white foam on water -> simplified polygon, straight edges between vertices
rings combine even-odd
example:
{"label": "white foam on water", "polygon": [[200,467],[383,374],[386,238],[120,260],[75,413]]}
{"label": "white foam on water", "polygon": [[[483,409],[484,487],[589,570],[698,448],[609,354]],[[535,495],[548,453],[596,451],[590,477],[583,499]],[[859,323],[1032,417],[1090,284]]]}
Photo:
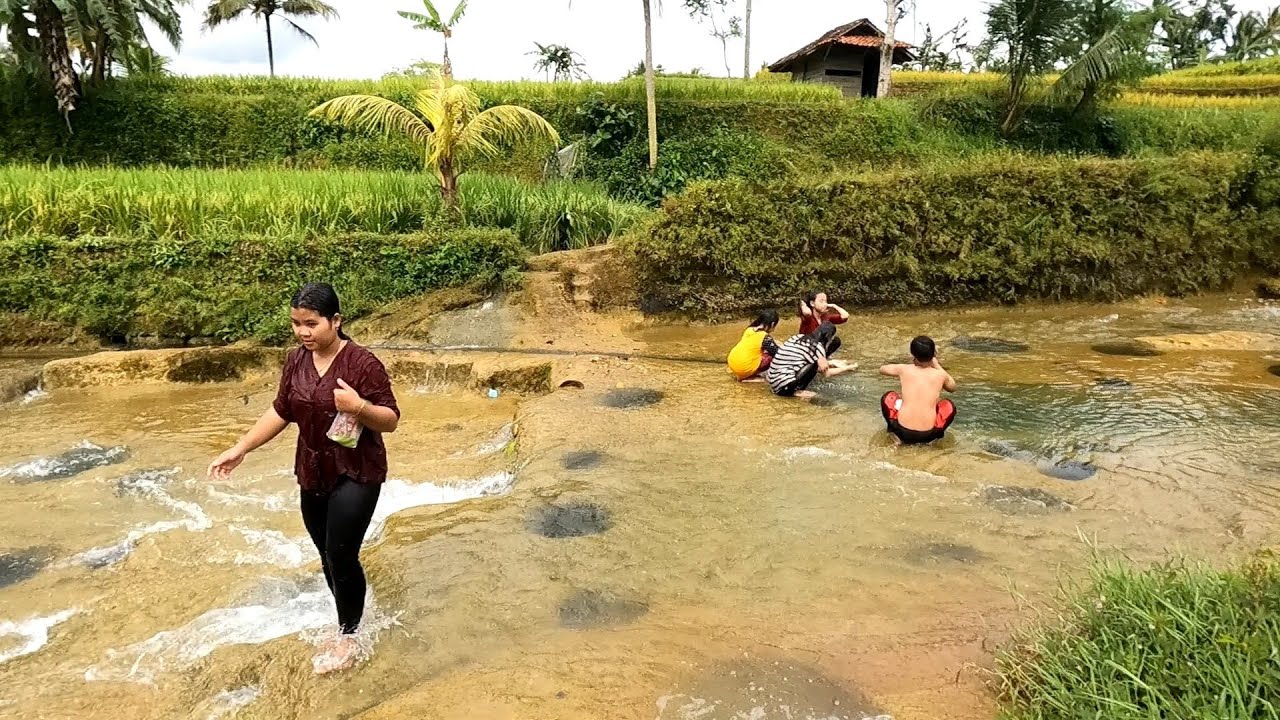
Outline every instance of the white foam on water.
{"label": "white foam on water", "polygon": [[[0,469],[0,478],[11,476],[19,478],[37,478],[49,475],[61,468],[64,462],[61,456],[40,457],[27,462]],[[122,447],[104,448],[86,440],[73,446],[73,450],[78,449],[103,451],[107,458],[113,460],[123,455],[127,451]]]}
{"label": "white foam on water", "polygon": [[27,405],[37,401],[46,397],[50,394],[41,387],[37,387],[37,388],[27,392],[20,401],[22,405]]}
{"label": "white foam on water", "polygon": [[789,462],[793,462],[798,459],[821,458],[831,458],[840,456],[836,452],[823,448],[812,446],[806,446],[802,447],[792,447],[784,449],[782,453],[783,458]]}
{"label": "white foam on water", "polygon": [[[0,640],[5,640],[0,645],[0,664],[16,658],[35,653],[48,643],[50,630],[76,614],[78,610],[70,609],[47,616],[31,618],[22,622],[0,621]],[[12,645],[13,640],[17,641],[16,646]]]}
{"label": "white foam on water", "polygon": [[504,450],[515,438],[515,423],[507,423],[498,431],[494,437],[477,447],[475,451],[475,456],[486,456],[495,454]]}
{"label": "white foam on water", "polygon": [[309,538],[290,539],[281,532],[273,530],[261,530],[232,525],[231,530],[242,536],[257,552],[237,552],[234,562],[238,565],[259,564],[268,564],[286,568],[295,568],[303,566],[310,559],[307,549],[310,545]]}
{"label": "white foam on water", "polygon": [[207,716],[207,720],[217,720],[229,714],[233,714],[257,700],[262,695],[262,689],[257,686],[245,686],[231,690],[225,690],[217,694],[212,700],[213,708]]}
{"label": "white foam on water", "polygon": [[143,473],[135,478],[132,488],[184,516],[183,520],[160,521],[130,530],[125,537],[115,543],[90,549],[73,556],[70,561],[96,568],[112,565],[122,561],[134,550],[139,542],[147,536],[183,529],[193,532],[201,532],[212,527],[213,522],[198,503],[175,499],[162,487],[161,481],[176,474],[176,470]]}
{"label": "white foam on water", "polygon": [[180,628],[160,632],[146,640],[120,650],[108,650],[105,661],[86,670],[85,681],[113,680],[152,683],[158,673],[187,667],[223,646],[260,644],[334,623],[337,615],[332,596],[322,581],[309,584],[307,589],[300,588],[287,598],[276,598],[266,603],[210,610]]}
{"label": "white foam on water", "polygon": [[207,491],[211,498],[224,505],[237,505],[258,507],[271,512],[281,512],[291,510],[297,504],[288,494],[279,494],[260,496],[248,495],[226,492],[210,486]]}
{"label": "white foam on water", "polygon": [[393,479],[385,482],[366,537],[367,542],[380,536],[386,521],[390,516],[411,508],[432,505],[454,503],[486,496],[500,495],[510,490],[516,477],[511,472],[498,472],[461,485],[439,485],[428,482],[415,484]]}
{"label": "white foam on water", "polygon": [[915,479],[932,482],[948,482],[948,477],[938,475],[924,471],[914,470],[900,467],[888,462],[880,461],[873,464],[874,469],[889,471]]}

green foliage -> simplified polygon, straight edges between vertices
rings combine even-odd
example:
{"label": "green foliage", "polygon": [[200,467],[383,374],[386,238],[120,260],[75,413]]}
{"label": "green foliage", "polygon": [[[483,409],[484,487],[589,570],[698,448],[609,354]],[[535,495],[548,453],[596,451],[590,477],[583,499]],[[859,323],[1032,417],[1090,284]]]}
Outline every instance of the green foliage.
{"label": "green foliage", "polygon": [[1210,77],[1256,75],[1280,75],[1280,55],[1266,58],[1244,61],[1215,63],[1205,64],[1169,73],[1162,77]]}
{"label": "green foliage", "polygon": [[[352,171],[95,169],[47,168],[0,166],[0,235],[53,235],[63,237],[102,235],[187,239],[228,234],[316,237],[358,232],[383,234],[414,233],[437,226],[441,221],[441,199],[435,178],[420,174],[357,172]],[[597,186],[580,182],[527,183],[506,177],[475,175],[462,178],[461,211],[467,223],[477,227],[498,227],[516,231],[523,242],[539,251],[584,247],[604,241],[636,221],[644,211],[639,207],[612,200]]]}
{"label": "green foliage", "polygon": [[1087,584],[1066,586],[1055,616],[1016,634],[996,660],[1002,703],[1009,720],[1073,720],[1084,717],[1102,720],[1147,720],[1151,718],[1213,718],[1217,720],[1257,720],[1280,717],[1280,670],[1276,664],[1280,646],[1280,566],[1271,555],[1263,555],[1236,569],[1226,570],[1175,562],[1140,571],[1115,561],[1095,560]]}
{"label": "green foliage", "polygon": [[412,235],[385,236],[366,233],[318,238],[246,236],[234,232],[195,239],[83,236],[72,239],[44,236],[19,236],[0,239],[0,264],[7,269],[0,279],[0,310],[26,313],[29,317],[75,325],[104,339],[118,341],[138,336],[175,338],[210,337],[231,341],[250,337],[268,341],[284,339],[288,333],[287,304],[291,293],[305,281],[327,281],[339,289],[347,316],[356,317],[393,300],[436,288],[469,285],[493,287],[522,266],[525,251],[510,230],[463,229]]}
{"label": "green foliage", "polygon": [[698,185],[664,203],[659,217],[623,242],[647,304],[654,307],[737,309],[786,304],[815,284],[853,304],[902,306],[981,301],[1012,302],[1033,298],[1107,300],[1148,292],[1187,293],[1221,287],[1255,268],[1270,269],[1280,264],[1280,249],[1275,241],[1280,209],[1270,200],[1256,206],[1238,201],[1264,178],[1249,178],[1239,156],[1191,155],[1154,161],[1074,161],[1000,157],[816,183],[723,181]]}

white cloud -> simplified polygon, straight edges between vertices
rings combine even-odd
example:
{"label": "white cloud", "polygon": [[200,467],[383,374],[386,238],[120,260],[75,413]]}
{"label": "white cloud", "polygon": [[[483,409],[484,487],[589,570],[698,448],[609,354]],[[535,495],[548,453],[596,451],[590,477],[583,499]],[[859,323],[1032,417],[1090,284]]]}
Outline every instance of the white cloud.
{"label": "white cloud", "polygon": [[[539,77],[528,54],[536,42],[565,44],[583,56],[589,73],[597,80],[614,80],[636,65],[643,56],[642,0],[535,0],[471,0],[467,14],[461,22],[449,47],[456,73],[461,78],[512,79]],[[437,34],[415,30],[394,11],[422,9],[419,0],[332,0],[342,18],[331,22],[309,17],[297,20],[321,43],[317,49],[277,19],[273,24],[277,74],[313,77],[374,78],[419,59],[439,59],[442,41]],[[865,16],[881,25],[885,4],[868,0],[753,0],[753,69],[784,56],[838,25]],[[200,31],[202,6],[183,9],[185,45],[171,67],[180,74],[267,74],[265,30],[261,23],[248,18],[212,31]],[[705,27],[690,20],[680,0],[666,0],[654,26],[655,61],[672,71],[699,67],[711,74],[724,74],[720,46]],[[981,39],[987,3],[982,0],[919,0],[900,27],[900,35],[909,42],[921,38],[926,22],[940,32],[968,16],[971,43]],[[730,43],[730,67],[736,76],[742,72],[742,42],[737,40]],[[1242,11],[1264,9],[1270,0],[1242,0],[1235,5]],[[452,10],[452,0],[439,0],[444,13]]]}

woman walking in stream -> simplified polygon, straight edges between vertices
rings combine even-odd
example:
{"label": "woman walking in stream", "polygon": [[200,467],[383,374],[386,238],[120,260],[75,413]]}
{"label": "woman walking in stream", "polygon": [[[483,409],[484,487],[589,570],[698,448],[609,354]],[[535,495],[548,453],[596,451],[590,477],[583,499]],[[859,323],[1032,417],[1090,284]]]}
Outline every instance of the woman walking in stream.
{"label": "woman walking in stream", "polygon": [[318,283],[303,286],[291,301],[292,332],[302,344],[287,357],[275,400],[246,435],[209,465],[209,478],[226,480],[247,454],[268,443],[293,422],[299,429],[294,471],[301,489],[302,520],[320,555],[324,576],[337,605],[339,635],[322,646],[312,662],[318,674],[352,667],[359,651],[355,636],[363,616],[367,584],[358,555],[387,474],[387,456],[382,434],[396,431],[400,414],[385,366],[368,350],[351,341],[343,331],[339,299],[331,285]]}

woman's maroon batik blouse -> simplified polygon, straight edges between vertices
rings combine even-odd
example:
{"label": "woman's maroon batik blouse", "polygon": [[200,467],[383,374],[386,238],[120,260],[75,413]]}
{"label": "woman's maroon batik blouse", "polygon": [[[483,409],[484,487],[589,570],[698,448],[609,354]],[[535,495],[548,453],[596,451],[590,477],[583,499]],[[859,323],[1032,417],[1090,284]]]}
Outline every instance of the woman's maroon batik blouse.
{"label": "woman's maroon batik blouse", "polygon": [[295,461],[295,473],[299,484],[305,491],[326,492],[332,490],[343,475],[361,484],[377,484],[385,481],[387,473],[387,455],[382,435],[365,427],[355,448],[346,448],[328,438],[327,433],[337,413],[333,395],[338,379],[342,379],[370,404],[391,408],[399,418],[400,412],[393,393],[389,376],[382,362],[367,349],[348,340],[322,378],[316,370],[312,352],[304,347],[295,348],[287,357],[273,408],[283,420],[297,424],[299,432]]}

